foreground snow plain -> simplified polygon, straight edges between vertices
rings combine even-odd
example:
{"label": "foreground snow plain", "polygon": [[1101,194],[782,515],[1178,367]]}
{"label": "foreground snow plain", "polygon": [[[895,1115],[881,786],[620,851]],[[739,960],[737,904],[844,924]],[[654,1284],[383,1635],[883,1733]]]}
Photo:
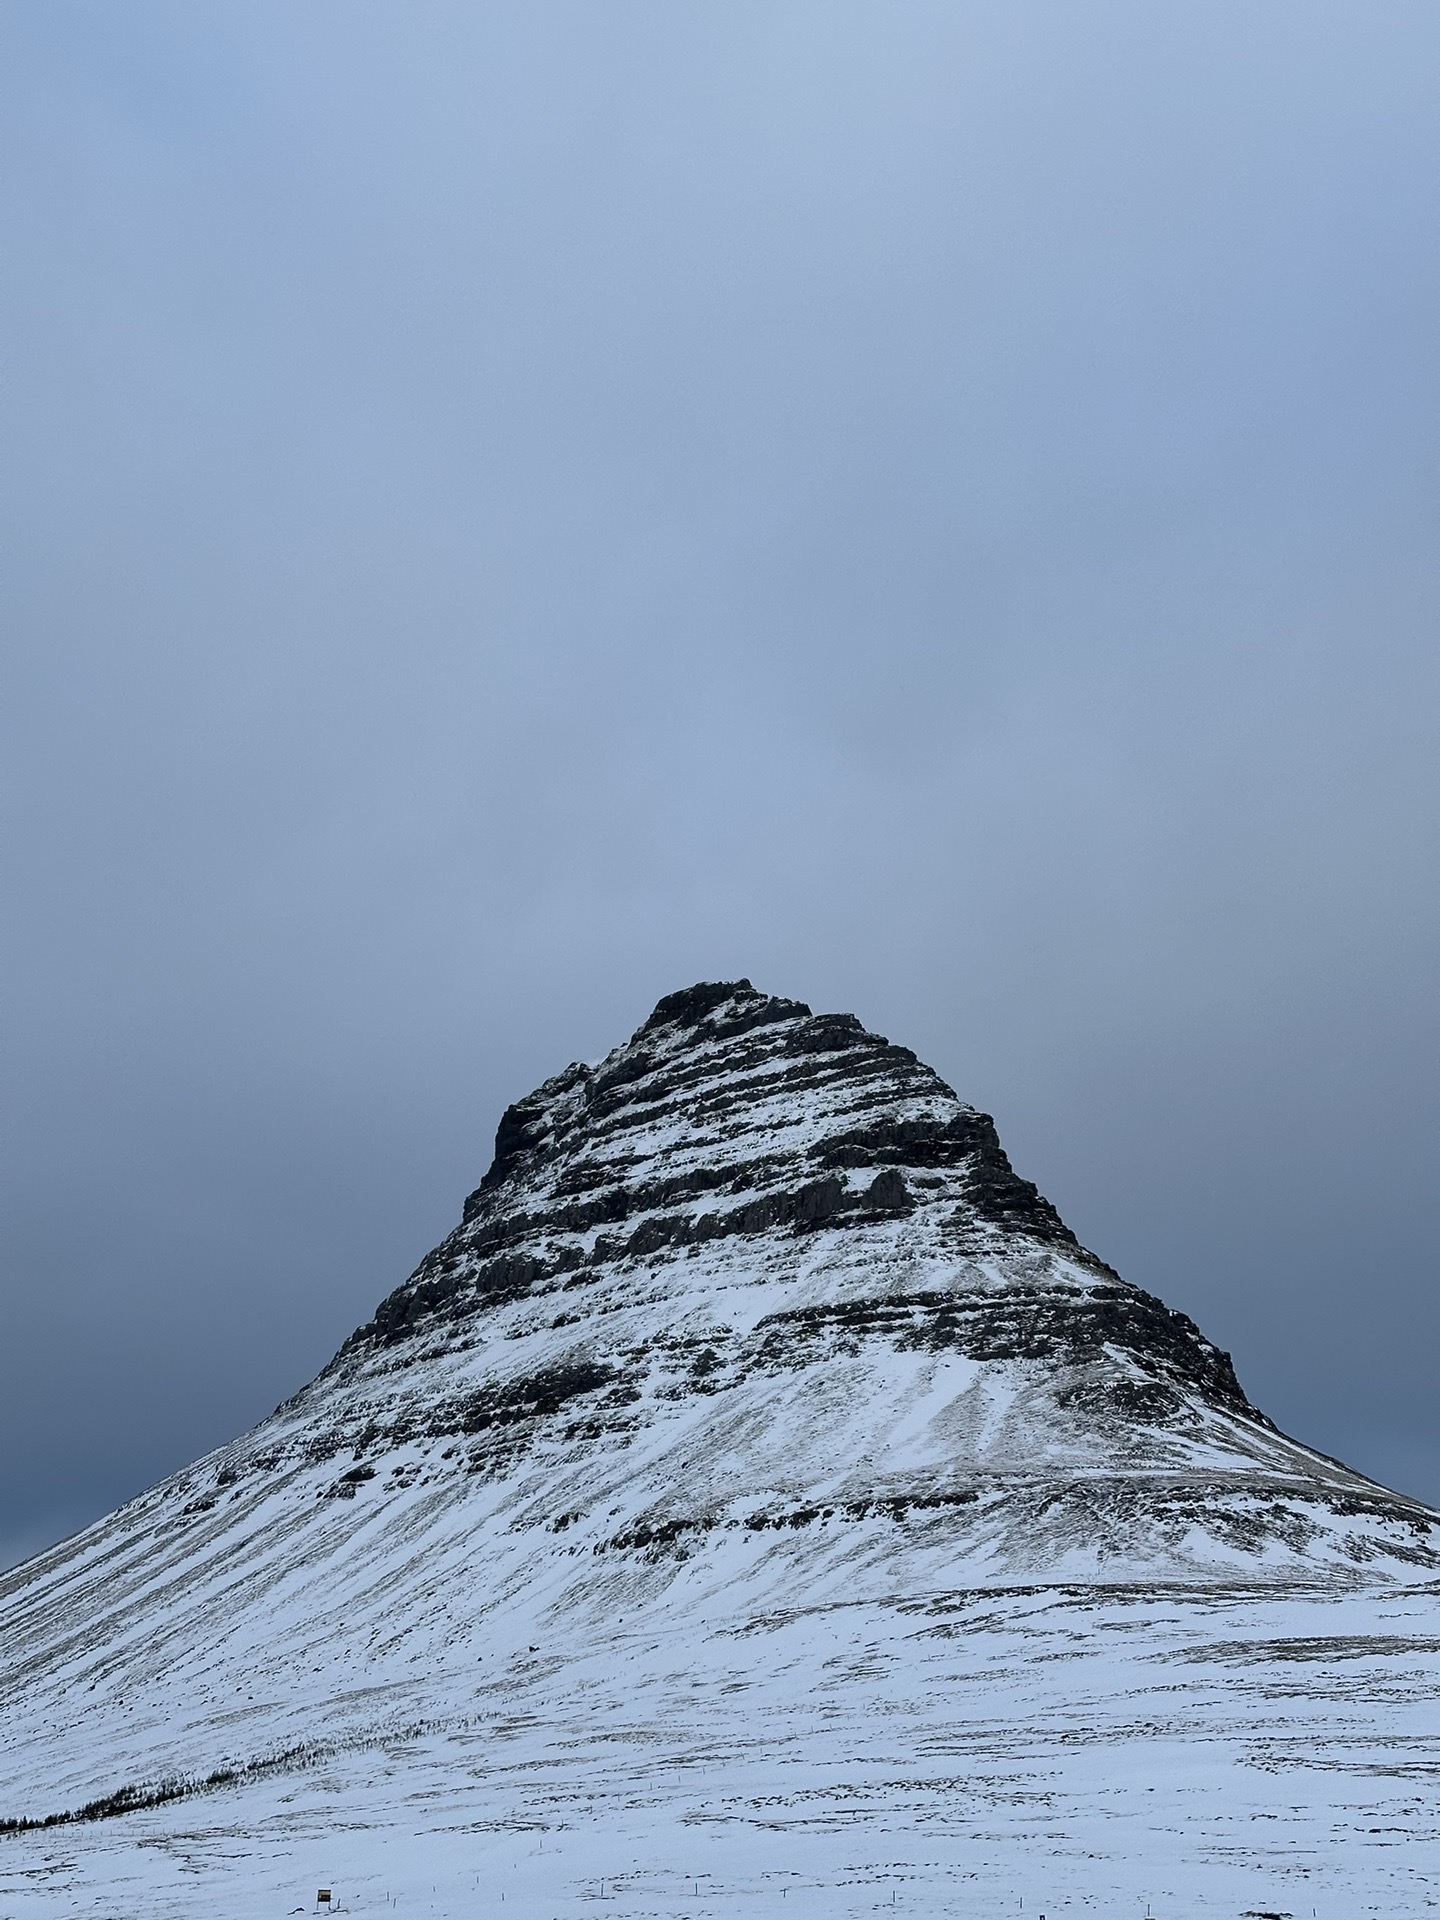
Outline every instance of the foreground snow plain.
{"label": "foreground snow plain", "polygon": [[38,1821],[120,1792],[142,1803],[115,1817],[0,1833],[0,1917],[293,1914],[328,1886],[343,1911],[381,1915],[978,1915],[1414,1915],[1440,1903],[1440,1534],[1435,1516],[1276,1432],[1198,1331],[1088,1255],[1000,1154],[992,1129],[901,1048],[739,984],[676,995],[599,1069],[570,1069],[505,1117],[493,1170],[457,1229],[308,1388],[251,1433],[0,1581],[0,1818]]}
{"label": "foreground snow plain", "polygon": [[354,1914],[473,1915],[502,1909],[522,1920],[602,1911],[635,1916],[1057,1913],[1067,1908],[1107,1915],[1415,1915],[1440,1904],[1440,1612],[1434,1587],[1379,1594],[1058,1588],[966,1592],[776,1613],[717,1627],[697,1593],[688,1630],[619,1632],[591,1655],[537,1651],[524,1685],[502,1685],[506,1708],[478,1688],[467,1723],[317,1752],[307,1766],[109,1821],[11,1837],[0,1846],[0,1914],[261,1916],[309,1908],[322,1885]]}

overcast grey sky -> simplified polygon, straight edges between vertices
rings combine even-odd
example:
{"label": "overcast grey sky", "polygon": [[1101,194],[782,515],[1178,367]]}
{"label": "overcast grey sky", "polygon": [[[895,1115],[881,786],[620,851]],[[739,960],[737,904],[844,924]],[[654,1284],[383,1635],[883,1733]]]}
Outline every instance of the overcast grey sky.
{"label": "overcast grey sky", "polygon": [[1284,1426],[1397,1486],[1440,1500],[1436,1359],[1440,322],[1440,11],[1431,0],[874,4],[427,4],[11,0],[0,14],[7,1199],[0,1354],[0,1563],[59,1535],[263,1415],[312,1373],[456,1219],[508,1099],[628,1035],[664,990],[736,973],[888,1031],[996,1116],[1011,1154],[1095,1249],[1233,1350],[1243,1383]]}

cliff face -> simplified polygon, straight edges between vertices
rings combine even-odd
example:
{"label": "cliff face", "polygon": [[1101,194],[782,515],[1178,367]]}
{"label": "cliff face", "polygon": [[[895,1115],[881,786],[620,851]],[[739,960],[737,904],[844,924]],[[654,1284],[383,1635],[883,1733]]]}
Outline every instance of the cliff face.
{"label": "cliff face", "polygon": [[[502,1116],[492,1168],[466,1203],[464,1221],[347,1345],[346,1354],[405,1347],[404,1357],[460,1347],[492,1328],[500,1308],[552,1304],[551,1331],[580,1326],[611,1348],[603,1315],[648,1301],[696,1310],[781,1281],[787,1302],[758,1320],[738,1310],[745,1332],[709,1324],[702,1386],[670,1382],[670,1398],[742,1384],[754,1369],[800,1368],[871,1348],[1092,1369],[1088,1393],[1071,1381],[1086,1420],[1115,1411],[1127,1428],[1194,1424],[1185,1396],[1267,1425],[1240,1390],[1230,1363],[1186,1318],[1130,1286],[1080,1246],[1051,1205],[1011,1169],[990,1117],[967,1106],[910,1052],[866,1031],[852,1015],[815,1016],[801,1003],[760,994],[746,982],[701,985],[666,998],[632,1040],[594,1070],[575,1065]],[[646,1379],[645,1353],[613,1351],[616,1373],[634,1387]]]}
{"label": "cliff face", "polygon": [[492,1164],[456,1227],[312,1383],[260,1427],[0,1582],[0,1815],[41,1815],[131,1783],[286,1762],[287,1755],[541,1709],[570,1669],[643,1630],[658,1663],[703,1664],[698,1644],[797,1609],[927,1607],[961,1591],[1086,1587],[1124,1593],[1390,1589],[1440,1568],[1438,1518],[1282,1436],[1247,1400],[1226,1357],[1187,1318],[1125,1282],[1077,1242],[1050,1205],[1010,1167],[992,1125],[903,1047],[737,981],[674,993],[598,1067],[572,1066],[504,1114]]}

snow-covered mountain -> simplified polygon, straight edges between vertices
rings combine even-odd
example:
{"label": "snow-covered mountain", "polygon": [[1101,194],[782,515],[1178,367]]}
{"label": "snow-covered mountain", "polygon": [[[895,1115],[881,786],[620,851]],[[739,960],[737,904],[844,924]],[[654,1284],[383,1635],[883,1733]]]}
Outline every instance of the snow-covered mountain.
{"label": "snow-covered mountain", "polygon": [[[421,1829],[439,1877],[511,1872],[511,1901],[553,1914],[606,1877],[636,1912],[667,1912],[687,1871],[674,1838],[706,1822],[732,1843],[707,1898],[751,1871],[752,1912],[826,1882],[830,1912],[849,1911],[815,1862],[815,1833],[844,1836],[843,1854],[992,1825],[984,1869],[949,1858],[892,1883],[956,1901],[1055,1854],[1073,1860],[1077,1898],[1166,1860],[1204,1878],[1291,1872],[1252,1843],[1278,1769],[1319,1765],[1330,1796],[1306,1831],[1307,1873],[1356,1873],[1356,1840],[1331,1804],[1364,1741],[1433,1767],[1440,1517],[1287,1438],[1249,1402],[1226,1357],[1183,1316],[1118,1278],[1010,1166],[991,1124],[903,1047],[737,981],[673,994],[598,1067],[572,1066],[504,1114],[493,1163],[456,1228],[309,1386],[252,1432],[0,1581],[0,1817],[31,1822],[110,1798],[125,1818],[16,1832],[0,1843],[0,1904],[67,1913],[86,1890],[133,1882],[136,1913],[184,1907],[179,1833],[214,1913],[281,1902],[310,1834],[365,1833],[305,1877],[350,1875],[352,1908],[380,1898],[373,1848],[388,1835],[386,1899],[404,1886]],[[586,1861],[563,1887],[495,1854],[495,1835],[555,1829]],[[1190,1821],[1159,1857],[1148,1825],[1116,1852],[1124,1795],[1177,1794]],[[225,1848],[238,1820],[252,1840],[243,1874]],[[808,1846],[782,1866],[774,1835],[795,1829]],[[1229,1838],[1199,1843],[1204,1805]],[[1197,1743],[1199,1775],[1165,1767]],[[1052,1784],[1036,1787],[1035,1726]],[[1372,1782],[1391,1765],[1365,1747]]]}

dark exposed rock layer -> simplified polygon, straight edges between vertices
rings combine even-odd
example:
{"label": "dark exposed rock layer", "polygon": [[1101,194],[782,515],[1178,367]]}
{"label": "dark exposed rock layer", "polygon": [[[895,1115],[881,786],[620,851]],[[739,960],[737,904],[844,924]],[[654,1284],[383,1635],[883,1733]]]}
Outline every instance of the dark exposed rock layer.
{"label": "dark exposed rock layer", "polygon": [[[582,1293],[605,1271],[738,1237],[764,1243],[903,1220],[922,1205],[940,1213],[959,1265],[1000,1244],[1056,1250],[1094,1279],[1090,1287],[1060,1284],[966,1295],[950,1289],[892,1297],[881,1274],[875,1292],[773,1315],[736,1365],[808,1365],[838,1338],[952,1350],[978,1360],[1022,1359],[1079,1365],[1108,1349],[1128,1354],[1148,1378],[1111,1383],[1106,1404],[1163,1421],[1176,1415],[1181,1387],[1256,1418],[1229,1361],[1185,1316],[1129,1285],[1079,1245],[1050,1203],[1011,1167],[990,1116],[967,1107],[910,1051],[866,1031],[852,1015],[815,1015],[801,1002],[764,995],[743,981],[705,984],[665,997],[632,1040],[596,1069],[576,1064],[503,1113],[491,1168],[465,1205],[463,1222],[379,1308],[351,1345],[403,1346],[516,1300]],[[808,1116],[815,1122],[802,1142],[749,1120],[757,1104]],[[656,1153],[649,1143],[658,1125],[675,1135],[674,1151]]]}

